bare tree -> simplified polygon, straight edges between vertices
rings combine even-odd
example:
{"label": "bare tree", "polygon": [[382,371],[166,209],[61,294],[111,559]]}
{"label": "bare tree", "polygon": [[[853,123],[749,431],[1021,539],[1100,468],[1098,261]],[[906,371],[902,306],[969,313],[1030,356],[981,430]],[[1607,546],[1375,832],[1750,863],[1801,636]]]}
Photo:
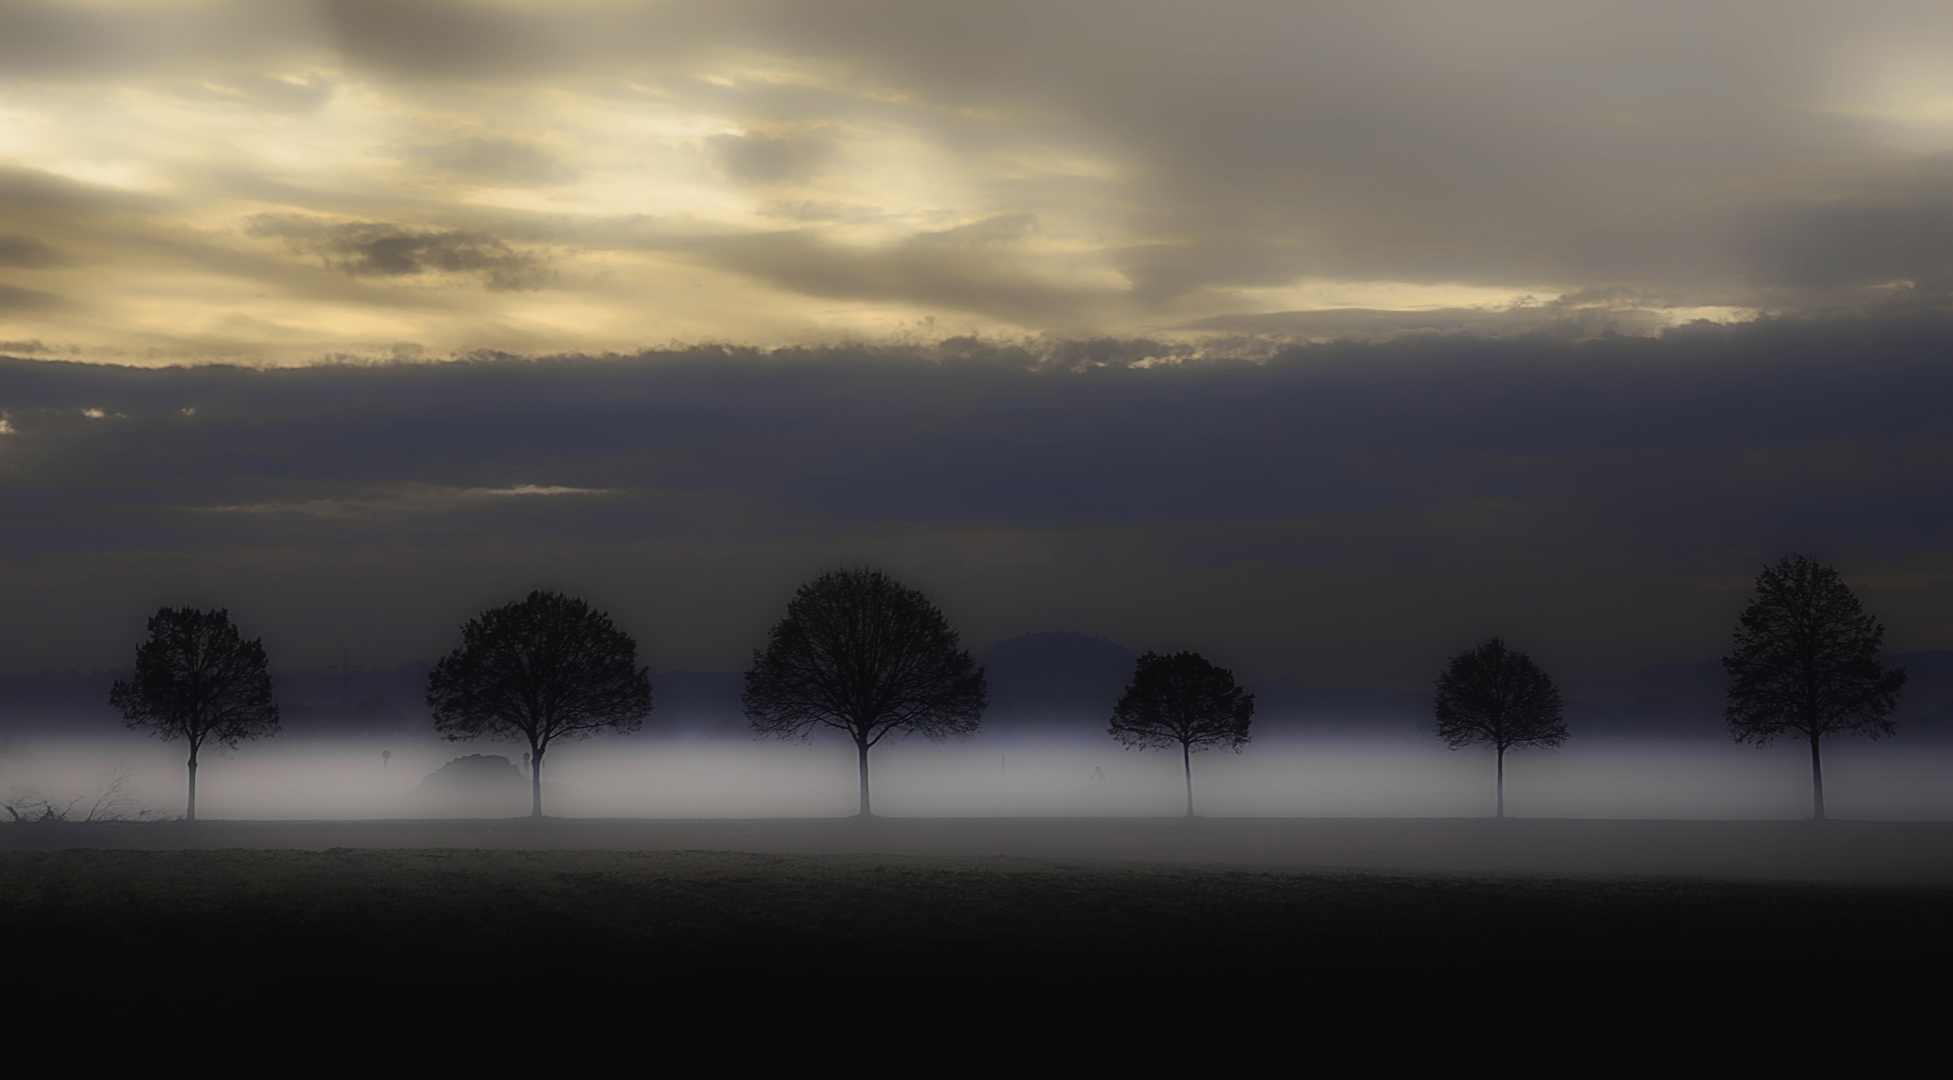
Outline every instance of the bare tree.
{"label": "bare tree", "polygon": [[1895,733],[1889,717],[1907,677],[1903,669],[1885,670],[1878,659],[1884,631],[1834,570],[1801,555],[1790,555],[1758,575],[1756,595],[1739,619],[1734,653],[1721,661],[1731,680],[1726,699],[1725,720],[1737,741],[1765,745],[1780,736],[1797,734],[1807,740],[1811,757],[1814,819],[1825,819],[1819,740],[1840,733],[1860,733],[1874,739]]}
{"label": "bare tree", "polygon": [[772,629],[765,652],[757,650],[741,696],[746,715],[758,734],[783,738],[808,736],[819,725],[838,729],[850,735],[858,751],[861,816],[870,815],[868,752],[891,732],[918,733],[932,740],[975,733],[988,702],[986,680],[939,610],[921,592],[904,587],[878,570],[830,571],[800,588],[788,605],[786,616]]}
{"label": "bare tree", "polygon": [[636,642],[580,599],[538,590],[521,601],[493,608],[462,626],[462,645],[440,661],[430,673],[426,701],[442,736],[455,741],[483,736],[527,739],[531,751],[532,817],[542,818],[541,769],[546,750],[555,739],[586,737],[599,731],[634,732],[653,708],[648,669],[636,667]]}
{"label": "bare tree", "polygon": [[1503,759],[1507,750],[1520,746],[1557,747],[1567,739],[1560,694],[1552,680],[1525,654],[1509,650],[1497,637],[1453,658],[1438,682],[1436,705],[1437,733],[1455,750],[1471,744],[1490,744],[1495,748],[1497,761],[1497,817],[1503,818]]}
{"label": "bare tree", "polygon": [[1150,652],[1138,659],[1133,679],[1114,708],[1109,733],[1127,748],[1182,748],[1186,791],[1186,817],[1194,814],[1191,781],[1191,753],[1214,746],[1226,746],[1238,753],[1247,742],[1255,698],[1236,685],[1232,673],[1189,651],[1165,656]]}
{"label": "bare tree", "polygon": [[196,819],[198,755],[205,742],[213,739],[221,746],[234,748],[242,740],[275,735],[280,723],[261,639],[243,641],[225,611],[165,607],[148,619],[149,638],[137,647],[133,680],[113,683],[109,704],[122,712],[129,728],[149,731],[169,742],[181,737],[189,742],[187,820]]}

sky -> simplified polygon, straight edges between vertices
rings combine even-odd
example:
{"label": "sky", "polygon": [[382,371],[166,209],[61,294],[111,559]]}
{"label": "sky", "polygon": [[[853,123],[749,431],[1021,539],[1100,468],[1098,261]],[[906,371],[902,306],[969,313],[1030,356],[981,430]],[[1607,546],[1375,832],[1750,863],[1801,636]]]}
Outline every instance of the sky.
{"label": "sky", "polygon": [[1792,550],[1838,564],[1904,650],[1953,648],[1946,359],[1953,340],[1953,9],[1933,3],[866,3],[433,3],[417,1],[0,4],[0,671],[122,666],[156,605],[224,606],[285,665],[414,663],[440,655],[467,616],[540,586],[575,590],[619,617],[661,669],[738,670],[799,582],[834,566],[878,564],[937,598],[973,647],[1027,632],[1073,629],[1144,649],[1197,648],[1249,677],[1325,685],[1426,686],[1446,656],[1497,632],[1560,672],[1592,679],[1720,655],[1757,569]]}
{"label": "sky", "polygon": [[624,351],[704,340],[773,345],[910,335],[1338,333],[1349,309],[1606,320],[1643,328],[1945,289],[1947,148],[1953,144],[1953,15],[1942,4],[1718,3],[871,3],[433,3],[417,0],[83,3],[0,7],[0,300],[17,350],[137,363],[443,355],[457,350]]}

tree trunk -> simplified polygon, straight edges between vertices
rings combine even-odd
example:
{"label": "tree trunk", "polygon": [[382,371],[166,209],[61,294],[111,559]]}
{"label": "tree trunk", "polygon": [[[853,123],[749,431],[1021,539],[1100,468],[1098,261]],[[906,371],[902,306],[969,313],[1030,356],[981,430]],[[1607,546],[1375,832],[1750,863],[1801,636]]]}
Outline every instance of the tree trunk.
{"label": "tree trunk", "polygon": [[1186,816],[1190,818],[1194,816],[1193,802],[1191,788],[1190,749],[1187,743],[1183,743],[1183,766],[1185,774],[1186,792]]}
{"label": "tree trunk", "polygon": [[196,821],[196,785],[198,764],[197,755],[197,746],[193,743],[187,765],[188,773],[188,795],[186,815],[186,821]]}
{"label": "tree trunk", "polygon": [[1496,817],[1502,819],[1504,815],[1503,808],[1503,759],[1504,747],[1497,747],[1497,790]]}
{"label": "tree trunk", "polygon": [[1811,755],[1813,786],[1813,808],[1814,820],[1825,820],[1824,796],[1819,751],[1819,737],[1812,733],[1809,738]]}
{"label": "tree trunk", "polygon": [[857,739],[859,766],[859,816],[866,817],[871,816],[868,771],[868,742]]}
{"label": "tree trunk", "polygon": [[540,767],[543,754],[543,749],[532,744],[530,767],[532,787],[532,818],[539,819],[543,817],[542,804],[540,789]]}

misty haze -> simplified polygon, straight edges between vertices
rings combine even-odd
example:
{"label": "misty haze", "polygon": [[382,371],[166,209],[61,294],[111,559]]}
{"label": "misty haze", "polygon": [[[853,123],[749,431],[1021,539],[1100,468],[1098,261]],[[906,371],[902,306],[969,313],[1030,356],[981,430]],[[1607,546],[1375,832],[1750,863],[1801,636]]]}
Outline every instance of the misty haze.
{"label": "misty haze", "polygon": [[[1134,653],[1111,641],[1070,632],[1041,632],[995,643],[982,653],[991,700],[982,731],[942,742],[896,736],[872,752],[877,813],[897,817],[1164,817],[1180,812],[1179,754],[1122,747],[1106,733],[1106,716],[1133,668]],[[413,693],[425,678],[423,665],[368,671],[344,659],[332,668],[279,675],[284,721],[279,735],[214,753],[200,772],[200,816],[240,820],[496,819],[526,814],[529,796],[524,743],[507,739],[443,740]],[[1562,747],[1513,751],[1508,758],[1508,814],[1522,818],[1788,820],[1808,816],[1809,766],[1797,742],[1747,747],[1729,739],[1718,708],[1723,676],[1713,664],[1650,669],[1631,679],[1569,688],[1572,737]],[[1492,754],[1484,746],[1450,750],[1434,733],[1428,694],[1252,684],[1261,705],[1244,752],[1207,751],[1192,758],[1203,818],[1474,818],[1492,813]],[[757,739],[742,714],[739,673],[670,672],[652,676],[659,705],[644,731],[561,743],[544,782],[551,816],[570,818],[829,818],[854,813],[855,754],[844,735],[828,729],[787,741]],[[30,794],[74,805],[79,818],[115,780],[121,815],[174,816],[184,778],[181,745],[139,738],[92,700],[110,677],[48,674],[4,677],[10,697],[0,783],[18,805]],[[1897,656],[1912,680],[1900,737],[1827,743],[1826,785],[1834,816],[1864,820],[1953,821],[1953,665],[1943,653]],[[442,766],[480,759],[499,764],[442,782]]]}
{"label": "misty haze", "polygon": [[[650,738],[576,744],[552,763],[550,816],[713,818],[838,817],[853,814],[854,750],[838,738],[776,746],[738,739]],[[1180,769],[1174,755],[1121,750],[1104,738],[1029,735],[982,738],[939,748],[918,740],[880,748],[875,757],[877,813],[896,817],[1172,817],[1180,812]],[[1490,752],[1451,752],[1428,737],[1297,736],[1262,737],[1242,756],[1210,754],[1194,760],[1203,817],[1445,818],[1491,815]],[[1515,757],[1509,767],[1508,815],[1517,817],[1793,820],[1807,815],[1810,787],[1801,747],[1749,748],[1705,740],[1616,740]],[[527,782],[498,790],[429,790],[422,780],[462,753],[502,754],[519,770],[521,751],[504,744],[457,746],[424,735],[380,742],[326,740],[253,746],[211,759],[204,769],[199,816],[259,820],[492,817],[527,815]],[[89,804],[119,770],[130,770],[127,798],[151,811],[181,803],[183,762],[171,747],[130,740],[15,740],[0,761],[0,782],[18,798],[23,788]],[[1837,817],[1882,820],[1953,820],[1953,747],[1894,744],[1854,747],[1827,760],[1827,791]]]}

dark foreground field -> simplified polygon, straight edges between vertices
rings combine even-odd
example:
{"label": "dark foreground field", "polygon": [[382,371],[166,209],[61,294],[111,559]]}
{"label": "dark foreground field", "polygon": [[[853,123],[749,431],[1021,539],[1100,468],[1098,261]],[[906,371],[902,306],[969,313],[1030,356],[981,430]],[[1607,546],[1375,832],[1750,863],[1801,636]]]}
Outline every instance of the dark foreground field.
{"label": "dark foreground field", "polygon": [[196,823],[0,825],[0,849],[53,851],[76,847],[164,850],[242,848],[312,850],[339,848],[424,848],[556,850],[704,850],[778,854],[1006,855],[1040,859],[1099,859],[1240,867],[1570,874],[1654,875],[1953,887],[1953,822],[1618,820],[1543,819],[1163,818],[1072,817],[1064,818],[487,819],[286,821],[204,821]]}
{"label": "dark foreground field", "polygon": [[233,1023],[480,1024],[515,1008],[528,1024],[552,1017],[615,1025],[679,1014],[730,1020],[757,1011],[890,1017],[1026,1012],[1051,1017],[1120,1010],[1277,1010],[1296,1019],[1334,1015],[1504,1015],[1534,1009],[1598,1019],[1614,1010],[1697,1018],[1749,1011],[1907,1013],[1953,1005],[1942,976],[1953,956],[1953,892],[1941,887],[1633,875],[1347,870],[991,855],[574,850],[539,845],[523,848],[65,850],[0,852],[0,918],[8,929],[15,982],[47,1000],[88,1002],[147,986],[157,1007],[182,998],[218,1003]]}

